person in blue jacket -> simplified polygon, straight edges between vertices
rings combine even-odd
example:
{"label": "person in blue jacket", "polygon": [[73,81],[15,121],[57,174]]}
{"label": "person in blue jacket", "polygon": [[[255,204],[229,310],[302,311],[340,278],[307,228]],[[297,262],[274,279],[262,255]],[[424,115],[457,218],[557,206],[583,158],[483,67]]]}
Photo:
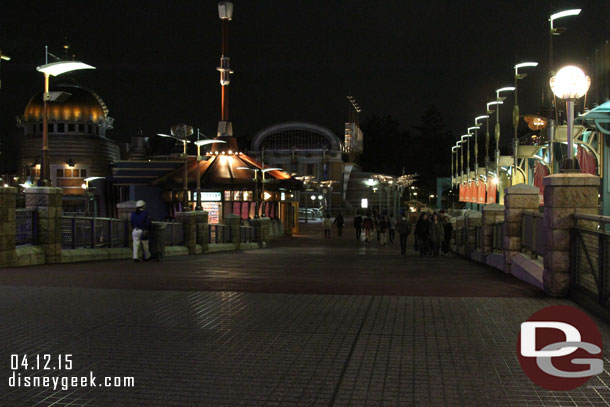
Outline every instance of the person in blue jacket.
{"label": "person in blue jacket", "polygon": [[144,261],[148,261],[151,256],[149,249],[149,235],[152,222],[148,213],[145,209],[145,201],[139,200],[136,204],[136,210],[131,215],[131,225],[133,229],[132,233],[133,243],[133,258],[135,262],[140,262],[138,253],[140,244],[142,246],[143,258]]}

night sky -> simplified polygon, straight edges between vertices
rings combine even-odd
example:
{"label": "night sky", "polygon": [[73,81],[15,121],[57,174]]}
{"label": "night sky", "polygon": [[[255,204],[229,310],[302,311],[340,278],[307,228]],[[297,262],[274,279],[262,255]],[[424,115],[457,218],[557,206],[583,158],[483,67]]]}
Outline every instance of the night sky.
{"label": "night sky", "polygon": [[[424,110],[437,104],[451,131],[462,135],[476,115],[483,114],[486,102],[498,86],[512,85],[513,64],[529,59],[542,64],[520,83],[520,102],[522,114],[538,110],[541,92],[548,84],[548,14],[567,8],[583,7],[582,15],[557,21],[569,29],[555,40],[556,66],[570,62],[582,65],[609,36],[610,0],[550,1],[353,1],[312,0],[294,1],[236,1],[231,35],[231,65],[236,73],[232,76],[230,114],[236,136],[246,137],[271,124],[295,119],[324,125],[341,135],[347,112],[345,96],[351,92],[364,110],[362,115],[392,115],[406,128],[417,125]],[[220,49],[220,29],[216,1],[3,1],[0,7],[0,49],[13,59],[1,64],[0,131],[5,152],[0,158],[6,165],[20,131],[15,128],[15,116],[20,115],[31,95],[42,89],[43,76],[34,69],[44,62],[44,45],[60,56],[65,36],[78,59],[95,66],[97,70],[77,73],[77,82],[93,89],[105,100],[116,123],[112,138],[126,141],[140,126],[147,135],[169,131],[170,126],[184,121],[213,136],[220,114],[219,65]],[[509,126],[510,107],[500,111]]]}

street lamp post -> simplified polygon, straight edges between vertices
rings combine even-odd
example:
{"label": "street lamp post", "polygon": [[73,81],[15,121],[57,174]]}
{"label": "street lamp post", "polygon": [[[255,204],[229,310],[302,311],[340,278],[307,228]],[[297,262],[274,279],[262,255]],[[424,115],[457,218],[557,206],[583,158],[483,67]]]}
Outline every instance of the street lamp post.
{"label": "street lamp post", "polygon": [[[478,153],[477,130],[481,127],[477,126],[470,127],[467,129],[467,133],[472,136],[474,136],[474,165],[473,165],[475,173],[475,178],[477,177],[478,161]],[[469,161],[469,172],[470,170],[470,158]],[[475,132],[473,133],[475,134],[471,134],[471,131]],[[469,150],[470,152],[470,147]]]}
{"label": "street lamp post", "polygon": [[514,133],[513,146],[514,160],[511,183],[513,186],[515,183],[516,173],[518,166],[518,151],[519,147],[518,132],[518,128],[520,115],[518,103],[518,80],[525,78],[528,74],[521,74],[518,72],[519,68],[531,67],[535,67],[539,64],[536,62],[525,62],[514,65],[515,72],[514,79],[514,92],[513,121]]}
{"label": "street lamp post", "polygon": [[[252,171],[254,172],[255,192],[254,190],[255,198],[255,215],[258,215],[260,207],[260,196],[262,195],[264,200],[264,190],[265,172],[277,170],[281,172],[282,168],[277,168],[273,167],[261,169],[242,166],[235,169]],[[258,193],[258,172],[261,172],[261,194]]]}
{"label": "street lamp post", "polygon": [[[502,191],[500,173],[500,150],[499,145],[501,133],[500,117],[499,112],[499,104],[496,109],[495,137],[496,145],[495,157],[496,165],[496,176],[498,180],[499,190]],[[496,90],[496,101],[502,102],[506,99],[499,94],[503,92],[513,91],[516,89],[513,87],[504,87]]]}
{"label": "street lamp post", "polygon": [[[0,50],[0,67],[2,61],[10,61],[11,58],[9,56],[2,53],[2,50]],[[0,79],[0,89],[1,87],[1,77]]]}
{"label": "street lamp post", "polygon": [[[197,184],[196,191],[197,197],[195,211],[202,211],[201,196],[201,175],[200,162],[202,161],[200,148],[201,150],[201,146],[219,143],[225,143],[225,141],[221,140],[212,139],[198,140],[194,142],[197,147],[197,160],[196,158],[197,166]],[[198,130],[198,139],[200,134]]]}
{"label": "street lamp post", "polygon": [[50,170],[48,136],[48,102],[56,99],[60,97],[62,92],[49,92],[49,76],[58,76],[65,73],[77,70],[88,69],[95,69],[94,67],[78,61],[61,61],[48,63],[48,57],[45,57],[45,65],[38,66],[36,70],[44,74],[43,112],[42,153],[41,172],[41,176],[39,181],[39,185],[44,186],[50,186]]}
{"label": "street lamp post", "polygon": [[455,185],[457,178],[456,170],[457,168],[457,162],[455,158],[454,160],[454,155],[456,155],[457,146],[452,146],[451,149],[451,169],[452,181],[452,185]]}
{"label": "street lamp post", "polygon": [[476,117],[474,122],[476,127],[475,128],[475,177],[478,177],[479,160],[478,157],[478,133],[477,133],[481,126],[479,122],[481,120],[488,119],[489,115],[481,115]]}
{"label": "street lamp post", "polygon": [[560,69],[555,76],[550,79],[550,86],[555,96],[566,101],[567,133],[568,153],[562,164],[562,172],[569,172],[577,171],[579,168],[578,162],[574,158],[573,122],[574,118],[574,100],[584,96],[590,86],[591,80],[581,69],[575,66],[567,66]]}
{"label": "street lamp post", "polygon": [[[549,32],[549,77],[553,77],[555,73],[553,70],[553,36],[559,36],[566,29],[562,27],[554,27],[554,21],[560,18],[579,15],[582,9],[569,9],[563,11],[552,14],[549,18],[550,27]],[[558,121],[557,112],[555,108],[554,100],[550,97],[551,95],[549,93],[549,102],[553,111],[555,111],[555,119],[557,123]],[[552,117],[552,111],[551,114]]]}
{"label": "street lamp post", "polygon": [[[468,140],[471,136],[470,134],[466,134],[461,136],[462,145],[463,144],[465,144],[466,148],[466,153],[462,149],[462,157],[463,165],[465,164],[466,165],[466,169],[464,173],[464,179],[466,182],[469,178],[470,174],[470,168],[469,170],[470,164],[469,159],[470,155],[469,146],[469,140]],[[466,160],[464,156],[464,155],[466,155]]]}
{"label": "street lamp post", "polygon": [[[489,126],[489,118],[486,123],[486,137],[485,144],[486,154],[485,158],[486,176],[487,181],[489,177],[489,166],[490,162],[489,153],[489,143],[490,139]],[[487,106],[487,114],[490,115],[496,111],[490,108],[490,106],[496,106],[497,110],[502,103],[503,105],[503,101],[497,101],[488,102],[486,106]],[[499,135],[499,132],[496,133]],[[497,145],[496,148],[497,150]]]}

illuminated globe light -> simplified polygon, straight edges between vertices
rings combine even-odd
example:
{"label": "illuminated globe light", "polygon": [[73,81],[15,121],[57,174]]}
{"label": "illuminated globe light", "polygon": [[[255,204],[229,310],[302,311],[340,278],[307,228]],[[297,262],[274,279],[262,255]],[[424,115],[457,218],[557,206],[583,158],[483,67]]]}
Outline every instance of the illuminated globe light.
{"label": "illuminated globe light", "polygon": [[577,99],[585,95],[589,88],[592,80],[579,68],[575,66],[567,66],[560,69],[555,76],[550,79],[550,85],[553,92],[558,98],[565,99]]}

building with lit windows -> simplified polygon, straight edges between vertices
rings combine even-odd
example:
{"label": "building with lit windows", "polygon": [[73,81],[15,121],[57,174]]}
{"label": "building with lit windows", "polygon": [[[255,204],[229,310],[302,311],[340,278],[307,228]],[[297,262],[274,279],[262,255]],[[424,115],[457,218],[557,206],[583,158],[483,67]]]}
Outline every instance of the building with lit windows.
{"label": "building with lit windows", "polygon": [[[107,137],[107,132],[113,128],[113,120],[105,103],[94,91],[72,83],[65,83],[51,87],[51,92],[64,92],[60,100],[48,102],[48,125],[50,168],[50,178],[53,185],[62,188],[64,192],[64,207],[70,207],[79,212],[79,207],[85,205],[83,201],[87,191],[83,187],[86,178],[93,177],[109,178],[112,174],[111,164],[121,158],[118,144]],[[20,145],[20,154],[18,174],[22,179],[26,179],[32,184],[36,184],[40,175],[43,116],[43,105],[42,92],[39,92],[30,99],[26,106],[23,116],[18,118],[18,125],[24,132]]]}

